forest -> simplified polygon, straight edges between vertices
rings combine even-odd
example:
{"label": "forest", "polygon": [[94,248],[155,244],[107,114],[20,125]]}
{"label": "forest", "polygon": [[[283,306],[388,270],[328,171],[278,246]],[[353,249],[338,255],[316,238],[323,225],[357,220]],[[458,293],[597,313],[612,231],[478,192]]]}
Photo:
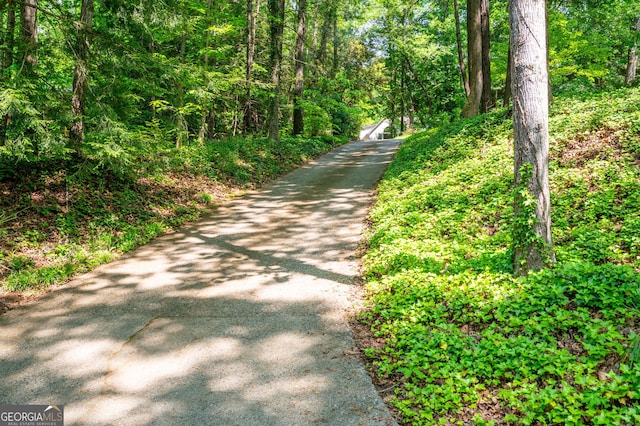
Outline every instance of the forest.
{"label": "forest", "polygon": [[[281,135],[322,136],[354,136],[362,125],[388,117],[402,133],[406,123],[426,129],[508,103],[509,26],[506,0],[488,2],[369,0],[344,3],[333,0],[176,1],[4,1],[0,5],[2,36],[1,158],[3,176],[10,176],[19,164],[35,164],[79,158],[113,171],[125,171],[140,156],[153,157],[171,144],[177,148],[223,139],[267,136],[277,141]],[[548,2],[548,57],[552,93],[586,92],[632,84],[636,80],[638,31],[640,26],[637,2],[618,0],[569,0]]]}
{"label": "forest", "polygon": [[518,127],[530,112],[517,96],[525,54],[514,8],[521,0],[222,0],[1,0],[0,5],[0,280],[2,291],[15,295],[0,303],[0,312],[27,295],[89,270],[205,214],[222,201],[249,188],[255,188],[356,137],[362,127],[389,118],[392,136],[407,137],[381,183],[377,202],[371,212],[362,264],[367,306],[357,319],[366,336],[360,343],[376,384],[402,424],[640,424],[640,92],[637,71],[640,48],[640,3],[636,0],[526,0],[537,6],[540,29],[533,41],[546,55],[538,88],[536,105],[544,105],[548,168],[540,172],[534,161],[520,155]]}

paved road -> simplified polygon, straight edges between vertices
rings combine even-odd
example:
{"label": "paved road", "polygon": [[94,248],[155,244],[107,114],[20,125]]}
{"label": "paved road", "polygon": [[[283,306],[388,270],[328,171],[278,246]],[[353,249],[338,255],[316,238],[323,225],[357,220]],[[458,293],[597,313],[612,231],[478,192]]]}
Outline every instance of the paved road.
{"label": "paved road", "polygon": [[398,141],[352,142],[264,188],[225,204],[203,220],[159,239],[48,294],[37,304],[16,309],[0,317],[0,404],[64,404],[66,425],[391,425],[396,424],[375,390],[361,362],[354,353],[354,344],[345,315],[356,299],[351,280],[358,274],[354,254],[373,189],[398,146]]}

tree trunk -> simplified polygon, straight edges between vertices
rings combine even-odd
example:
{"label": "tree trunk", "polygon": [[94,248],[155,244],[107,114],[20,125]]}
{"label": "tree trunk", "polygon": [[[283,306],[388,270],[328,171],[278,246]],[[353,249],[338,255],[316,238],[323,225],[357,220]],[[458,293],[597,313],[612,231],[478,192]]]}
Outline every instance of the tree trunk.
{"label": "tree trunk", "polygon": [[[212,139],[212,135],[210,131],[209,122],[209,117],[213,111],[213,105],[210,104],[203,107],[201,119],[201,126],[198,135],[198,141],[201,145],[208,139]],[[210,79],[208,74],[209,70],[209,52],[211,48],[210,31],[205,29],[205,54],[203,60],[204,85],[207,90],[210,86]],[[212,6],[213,0],[206,0],[205,26],[210,28],[213,24],[211,17]]]}
{"label": "tree trunk", "polygon": [[491,73],[490,42],[489,0],[481,0],[481,29],[482,51],[482,80],[483,78],[480,110],[483,114],[493,108]]}
{"label": "tree trunk", "polygon": [[[147,51],[150,55],[152,58],[155,54],[155,42],[153,38],[153,35],[151,35],[150,40],[147,45]],[[152,106],[152,118],[155,119],[157,114],[155,106]],[[152,103],[156,101],[156,99],[155,92],[151,92],[151,101]]]}
{"label": "tree trunk", "polygon": [[637,69],[638,63],[638,59],[637,46],[634,45],[633,47],[629,49],[628,57],[628,61],[625,81],[626,85],[631,86],[635,82],[636,78]]}
{"label": "tree trunk", "polygon": [[482,70],[482,27],[481,0],[467,0],[467,24],[469,75],[469,82],[470,94],[462,112],[463,117],[470,117],[477,116],[479,113],[482,94],[483,79]]}
{"label": "tree trunk", "polygon": [[389,78],[389,89],[386,96],[388,109],[389,110],[387,115],[390,121],[391,138],[396,136],[396,123],[397,115],[396,108],[397,102],[397,75],[398,73],[397,58],[395,54],[395,48],[391,41],[392,40],[387,40],[387,47],[389,54],[389,61],[387,64],[389,70],[391,74]]}
{"label": "tree trunk", "polygon": [[[322,5],[324,6],[320,12],[324,17],[320,35],[320,42],[318,47],[315,53],[315,69],[321,69],[320,64],[324,63],[327,55],[326,55],[328,40],[332,29],[333,19],[333,5],[327,3],[332,0],[328,0]],[[324,68],[325,73],[327,68]]]}
{"label": "tree trunk", "polygon": [[400,98],[400,134],[404,134],[406,129],[405,124],[406,106],[404,94],[405,94],[405,83],[406,69],[403,62],[400,68],[400,88],[399,92]]}
{"label": "tree trunk", "polygon": [[640,18],[638,18],[635,23],[633,30],[635,34],[633,45],[630,48],[628,54],[628,60],[625,81],[626,85],[630,86],[635,82],[639,57],[638,56],[638,35],[640,32]]}
{"label": "tree trunk", "polygon": [[408,92],[412,107],[413,113],[415,113],[423,128],[427,128],[427,124],[426,121],[420,112],[421,110],[420,106],[417,101],[417,100],[413,94],[413,90],[410,89]]}
{"label": "tree trunk", "polygon": [[468,99],[470,95],[470,91],[469,84],[467,77],[462,45],[461,34],[460,18],[458,0],[453,0],[454,8],[455,22],[458,59],[462,86],[465,92],[466,99]]}
{"label": "tree trunk", "polygon": [[309,55],[313,60],[310,65],[312,70],[312,75],[316,75],[317,71],[317,67],[315,59],[316,58],[316,54],[318,47],[318,34],[319,26],[318,28],[319,20],[319,10],[318,5],[316,2],[313,9],[313,24],[311,46]]}
{"label": "tree trunk", "polygon": [[[396,108],[397,78],[397,66],[393,66],[392,69],[391,83],[392,81],[391,89],[389,92],[390,102],[391,122],[390,126],[392,135],[392,137],[396,137],[396,123],[397,115]],[[390,57],[393,57],[392,52],[394,51],[390,50]]]}
{"label": "tree trunk", "polygon": [[332,12],[333,36],[333,58],[332,67],[331,78],[335,78],[337,74],[339,58],[338,56],[339,46],[338,20],[338,4],[336,1],[333,5]]}
{"label": "tree trunk", "polygon": [[15,0],[8,0],[6,6],[7,14],[6,31],[4,39],[4,45],[2,61],[2,70],[8,69],[12,66],[14,53],[15,41],[15,26],[16,22],[15,7]]}
{"label": "tree trunk", "polygon": [[[1,67],[0,72],[0,79],[4,79],[4,71],[13,65],[15,41],[15,27],[16,21],[15,8],[15,4],[14,0],[8,0],[6,6],[7,14],[6,31],[4,35]],[[11,115],[8,111],[4,116],[0,118],[0,145],[5,145],[6,141],[6,135],[7,129],[11,121]],[[8,75],[6,79],[10,79]]]}
{"label": "tree trunk", "polygon": [[73,82],[72,109],[72,113],[75,117],[75,121],[72,125],[70,131],[73,148],[79,153],[81,147],[84,142],[85,134],[85,106],[86,92],[88,81],[88,65],[90,50],[90,33],[92,24],[94,9],[94,0],[82,0],[80,23],[77,29],[78,33],[76,48],[76,63]]}
{"label": "tree trunk", "polygon": [[284,24],[285,15],[284,10],[285,4],[284,0],[269,0],[270,42],[270,55],[272,70],[272,75],[273,95],[271,100],[269,133],[269,137],[274,140],[279,140],[280,97],[282,52]]}
{"label": "tree trunk", "polygon": [[[176,148],[179,148],[189,142],[189,133],[187,120],[184,113],[184,108],[185,104],[184,100],[185,94],[185,86],[181,79],[177,83],[178,104],[177,117],[177,125]],[[183,31],[181,35],[180,44],[180,62],[183,66],[186,62],[186,53],[187,31],[186,23],[183,27]]]}
{"label": "tree trunk", "polygon": [[22,42],[21,40],[23,66],[25,67],[28,73],[34,72],[38,62],[37,53],[38,34],[37,25],[37,0],[24,0],[21,4],[21,13],[22,17],[21,34]]}
{"label": "tree trunk", "polygon": [[400,50],[400,53],[410,72],[414,80],[418,83],[425,95],[427,102],[429,113],[429,115],[433,115],[433,102],[430,93],[425,84],[416,72],[414,67],[408,55],[402,50]]}
{"label": "tree trunk", "polygon": [[525,275],[532,270],[538,270],[555,261],[552,243],[550,211],[550,199],[548,165],[549,137],[548,128],[548,80],[546,42],[545,0],[512,0],[509,9],[511,29],[510,43],[513,55],[513,74],[512,79],[514,110],[514,168],[516,195],[514,202],[514,272],[519,275]]}
{"label": "tree trunk", "polygon": [[214,139],[215,135],[215,112],[213,108],[211,108],[208,115],[207,120],[207,137],[210,139]]}
{"label": "tree trunk", "polygon": [[252,93],[252,75],[256,45],[257,20],[260,4],[260,0],[247,0],[247,30],[246,63],[245,82],[246,86],[245,103],[243,110],[243,133],[247,133],[255,130],[257,123],[257,111],[253,104]]}
{"label": "tree trunk", "polygon": [[293,135],[299,135],[303,133],[304,129],[304,116],[302,103],[304,92],[304,51],[306,28],[306,10],[307,4],[306,0],[298,0],[298,23],[296,43],[295,72],[294,104],[293,115]]}

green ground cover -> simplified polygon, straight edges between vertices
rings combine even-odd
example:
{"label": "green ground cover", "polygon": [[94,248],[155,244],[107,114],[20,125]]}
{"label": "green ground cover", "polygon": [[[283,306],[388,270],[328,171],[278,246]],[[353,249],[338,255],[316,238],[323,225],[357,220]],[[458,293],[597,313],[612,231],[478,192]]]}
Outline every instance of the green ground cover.
{"label": "green ground cover", "polygon": [[57,161],[0,167],[0,213],[0,288],[8,291],[44,288],[49,285],[62,282],[77,273],[87,271],[190,221],[209,211],[220,201],[239,191],[263,184],[346,142],[344,138],[319,137],[310,139],[286,138],[278,142],[266,139],[236,139],[184,147],[177,150],[168,146],[163,149],[155,148],[151,157],[142,151],[115,156],[110,160],[78,163]]}
{"label": "green ground cover", "polygon": [[582,99],[556,98],[551,112],[551,176],[553,233],[558,266],[521,278],[513,277],[511,245],[513,160],[512,127],[507,111],[502,110],[416,135],[406,141],[380,184],[378,201],[371,213],[372,225],[363,262],[370,306],[359,317],[384,344],[365,351],[380,382],[393,383],[393,402],[405,424],[640,424],[640,126],[640,90],[624,90]]}

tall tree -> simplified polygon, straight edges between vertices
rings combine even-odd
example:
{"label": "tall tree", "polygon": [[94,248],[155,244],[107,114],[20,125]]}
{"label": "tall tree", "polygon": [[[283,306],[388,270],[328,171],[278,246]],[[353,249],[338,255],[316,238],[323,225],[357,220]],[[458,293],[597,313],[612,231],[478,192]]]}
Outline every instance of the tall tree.
{"label": "tall tree", "polygon": [[490,32],[490,23],[489,0],[481,0],[481,33],[482,55],[482,89],[480,109],[482,113],[489,111],[493,106],[491,77]]}
{"label": "tall tree", "polygon": [[304,129],[304,120],[302,103],[304,92],[304,65],[305,63],[304,52],[306,29],[306,22],[307,0],[298,0],[298,24],[296,38],[295,71],[294,105],[293,116],[293,135],[299,135],[303,133]]}
{"label": "tall tree", "polygon": [[489,0],[467,0],[467,27],[469,74],[469,94],[462,112],[463,117],[471,117],[487,111],[493,106],[491,87],[490,34],[489,9]]}
{"label": "tall tree", "polygon": [[[5,6],[7,15],[6,29],[4,33],[2,53],[2,59],[0,71],[0,79],[4,77],[4,71],[13,65],[15,41],[15,30],[16,18],[15,9],[16,5],[14,0],[8,0]],[[4,145],[6,137],[7,129],[11,120],[10,110],[0,118],[0,145]]]}
{"label": "tall tree", "polygon": [[7,16],[6,25],[6,30],[4,34],[2,58],[2,70],[9,68],[13,64],[13,60],[15,43],[15,26],[16,22],[15,7],[15,0],[8,0],[5,7]]}
{"label": "tall tree", "polygon": [[324,62],[326,55],[327,42],[332,28],[332,5],[331,0],[325,0],[321,5],[320,13],[323,17],[323,24],[321,30],[319,46],[316,41],[315,43],[317,47],[314,53],[315,64],[315,68],[318,69],[320,64]]}
{"label": "tall tree", "polygon": [[273,90],[271,101],[269,125],[269,138],[279,141],[280,98],[281,78],[281,74],[283,50],[283,38],[285,15],[285,0],[269,0],[270,53],[271,65],[272,70],[271,79]]}
{"label": "tall tree", "polygon": [[259,14],[260,4],[260,0],[247,0],[246,13],[247,20],[246,39],[246,58],[245,81],[246,86],[245,99],[245,104],[243,110],[243,134],[255,130],[257,123],[257,110],[253,104],[252,87],[252,77],[256,46],[257,22],[257,17]]}
{"label": "tall tree", "polygon": [[[204,31],[205,37],[205,53],[203,59],[204,87],[208,89],[210,88],[211,84],[209,72],[211,44],[210,29],[213,23],[211,17],[213,0],[206,0],[206,5],[205,18],[204,22],[207,29]],[[204,102],[208,105],[202,109],[201,122],[198,138],[199,143],[204,143],[205,139],[213,139],[213,125],[215,121],[215,111],[211,104],[211,99],[207,98]]]}
{"label": "tall tree", "polygon": [[338,71],[338,67],[339,57],[338,53],[339,51],[340,41],[338,29],[338,1],[332,3],[331,15],[333,30],[333,50],[331,76],[334,79]]}
{"label": "tall tree", "polygon": [[25,66],[27,71],[30,72],[34,71],[38,63],[37,50],[38,38],[37,15],[37,0],[24,0],[21,4],[21,16],[22,18],[21,33],[22,65]]}
{"label": "tall tree", "polygon": [[456,39],[458,58],[458,63],[461,77],[461,81],[463,89],[464,89],[466,98],[468,99],[470,95],[470,89],[466,71],[464,56],[463,51],[461,34],[460,15],[459,9],[458,0],[453,0],[455,21]]}
{"label": "tall tree", "polygon": [[633,44],[629,49],[627,67],[625,79],[625,83],[628,85],[632,85],[636,81],[636,77],[638,62],[638,39],[640,35],[640,18],[637,18],[632,28],[634,36]]}
{"label": "tall tree", "polygon": [[[176,148],[180,148],[184,143],[188,142],[189,136],[189,130],[187,120],[185,114],[185,94],[186,90],[183,78],[178,78],[176,81],[175,87],[177,94],[177,125]],[[186,15],[181,24],[179,51],[179,58],[181,69],[186,68],[187,41],[188,25]],[[234,136],[235,134],[235,125],[234,127]]]}
{"label": "tall tree", "polygon": [[316,64],[315,59],[318,46],[318,41],[319,21],[320,23],[319,14],[319,1],[315,1],[313,6],[312,19],[313,22],[312,27],[311,43],[310,50],[310,57],[314,60],[310,63],[315,74]]}
{"label": "tall tree", "polygon": [[511,29],[510,44],[512,52],[512,78],[514,129],[514,168],[516,195],[514,202],[514,269],[517,275],[523,275],[532,270],[538,270],[555,261],[552,242],[550,211],[550,197],[548,167],[549,135],[548,128],[548,84],[545,10],[546,0],[511,0],[509,11]]}
{"label": "tall tree", "polygon": [[479,114],[482,95],[483,76],[482,59],[483,58],[482,51],[482,0],[467,0],[467,35],[468,43],[467,48],[468,52],[469,72],[469,95],[462,112],[463,117],[472,117]]}
{"label": "tall tree", "polygon": [[75,150],[79,151],[84,141],[85,135],[85,108],[86,94],[88,82],[88,64],[90,52],[90,36],[93,19],[94,9],[94,0],[82,0],[80,21],[77,25],[77,40],[75,48],[76,60],[73,83],[72,110],[75,120],[70,129],[71,135],[71,141]]}

